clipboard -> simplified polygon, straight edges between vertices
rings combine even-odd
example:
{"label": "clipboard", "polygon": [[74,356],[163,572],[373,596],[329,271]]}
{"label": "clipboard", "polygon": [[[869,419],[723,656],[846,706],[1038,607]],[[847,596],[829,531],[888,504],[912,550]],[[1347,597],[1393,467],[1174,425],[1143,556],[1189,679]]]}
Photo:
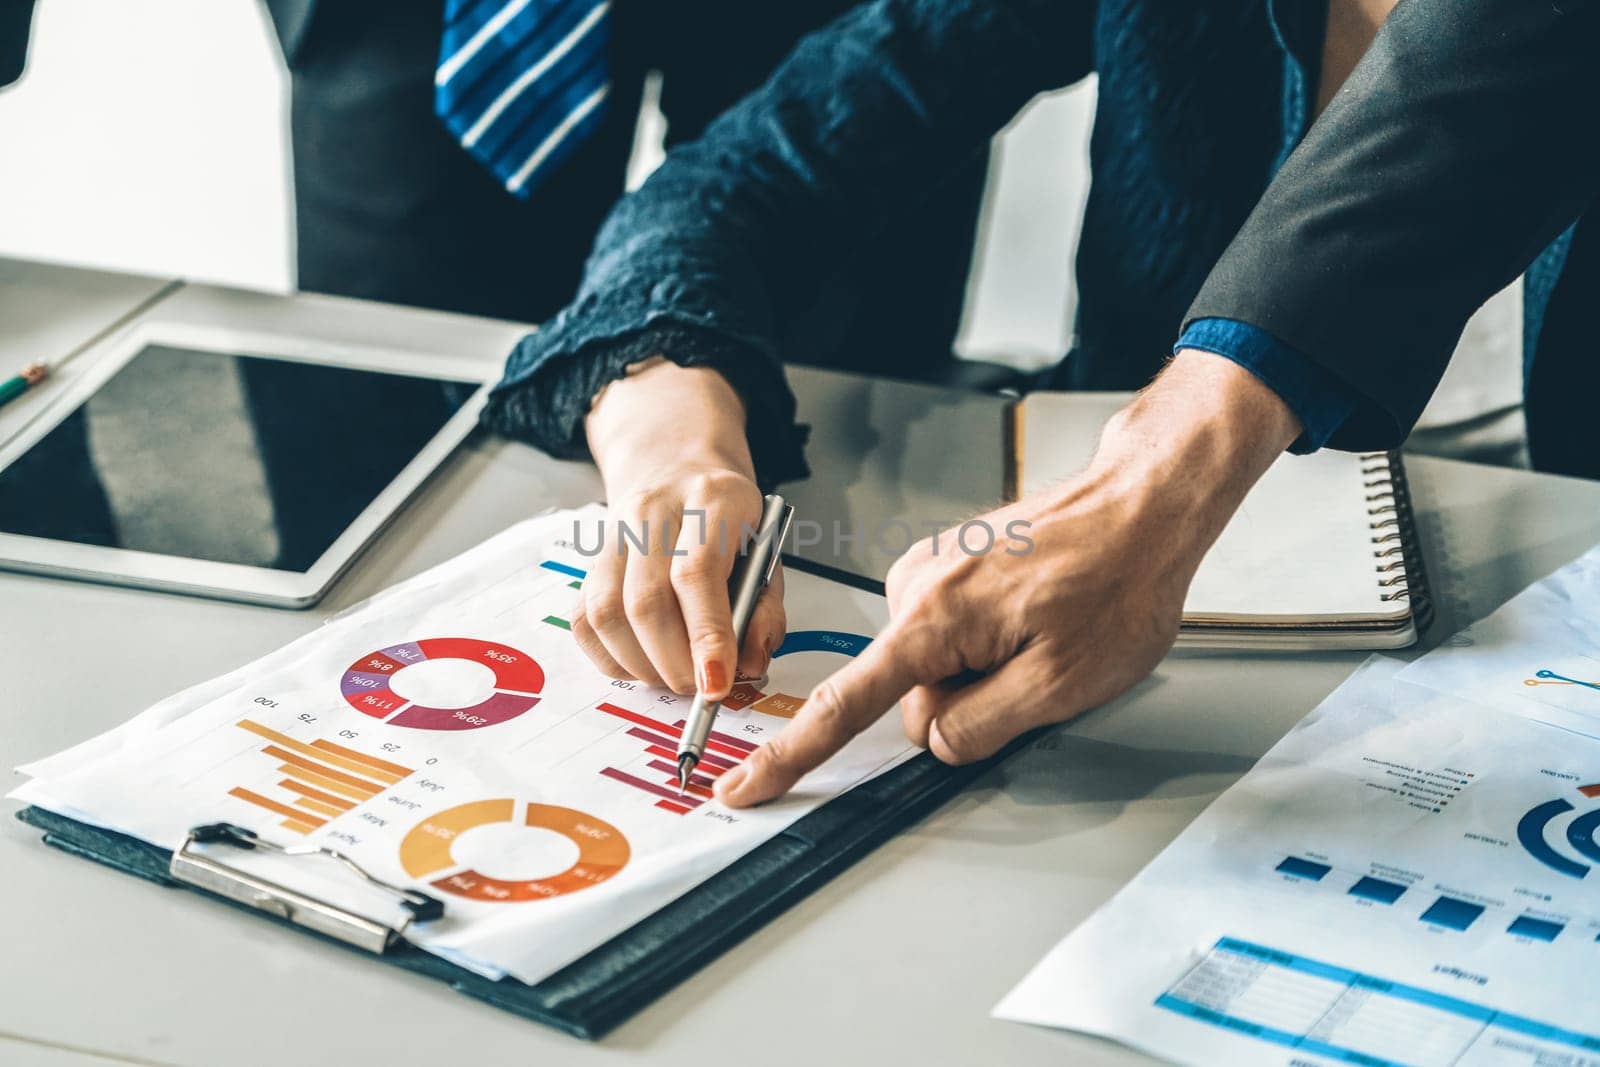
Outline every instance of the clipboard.
{"label": "clipboard", "polygon": [[[32,805],[17,812],[17,819],[42,831],[45,844],[164,886],[188,889],[374,959],[441,982],[474,999],[587,1040],[598,1039],[907,826],[919,820],[1030,739],[1030,733],[987,761],[958,767],[947,766],[925,752],[839,796],[806,815],[680,897],[542,981],[528,985],[510,976],[491,980],[423,950],[370,920],[294,892],[299,902],[273,895],[274,886],[249,885],[249,876],[212,870],[213,879],[174,876],[174,852],[130,836],[98,828]],[[784,564],[882,595],[883,584],[785,555]]]}

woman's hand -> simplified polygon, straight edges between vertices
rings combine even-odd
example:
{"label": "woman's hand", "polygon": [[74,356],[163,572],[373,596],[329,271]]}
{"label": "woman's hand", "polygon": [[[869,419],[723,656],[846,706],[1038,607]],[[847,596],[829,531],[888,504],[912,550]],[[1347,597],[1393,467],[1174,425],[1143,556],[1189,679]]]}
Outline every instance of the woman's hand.
{"label": "woman's hand", "polygon": [[742,650],[735,647],[727,582],[745,530],[755,529],[763,507],[745,434],[745,410],[736,392],[717,371],[651,360],[601,392],[585,422],[588,441],[604,478],[608,510],[602,551],[591,562],[572,629],[579,645],[598,668],[610,675],[722,700],[737,675],[761,678],[785,631],[780,568],[758,603]]}
{"label": "woman's hand", "polygon": [[[1204,554],[1255,481],[1299,433],[1298,422],[1278,397],[1251,374],[1223,358],[1186,350],[1151,387],[1109,423],[1089,470],[1061,485],[980,518],[994,533],[993,547],[977,555],[962,545],[960,527],[915,546],[893,566],[887,582],[891,622],[857,658],[818,686],[786,729],[717,781],[718,799],[738,808],[779,796],[899,701],[906,735],[949,764],[985,758],[1031,728],[1063,721],[1126,691],[1154,668],[1176,640],[1186,591]],[[966,545],[983,545],[988,537],[968,535]]]}

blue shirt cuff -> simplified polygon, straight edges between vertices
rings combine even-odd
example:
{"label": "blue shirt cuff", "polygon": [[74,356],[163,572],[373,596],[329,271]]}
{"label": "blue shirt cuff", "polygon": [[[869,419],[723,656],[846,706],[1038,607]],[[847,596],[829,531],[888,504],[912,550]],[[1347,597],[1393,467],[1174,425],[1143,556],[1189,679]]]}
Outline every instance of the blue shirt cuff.
{"label": "blue shirt cuff", "polygon": [[1223,318],[1205,318],[1189,322],[1172,350],[1197,349],[1225,357],[1252,373],[1279,396],[1300,421],[1303,433],[1290,447],[1291,453],[1309,453],[1321,449],[1352,413],[1356,405],[1356,393],[1312,360],[1266,331],[1245,322]]}

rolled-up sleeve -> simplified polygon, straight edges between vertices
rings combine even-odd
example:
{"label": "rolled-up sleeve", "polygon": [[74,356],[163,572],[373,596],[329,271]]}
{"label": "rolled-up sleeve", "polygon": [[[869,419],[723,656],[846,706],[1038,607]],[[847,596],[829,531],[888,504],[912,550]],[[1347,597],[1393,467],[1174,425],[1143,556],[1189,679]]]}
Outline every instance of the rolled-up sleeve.
{"label": "rolled-up sleeve", "polygon": [[1249,371],[1277,394],[1300,422],[1303,432],[1288,450],[1302,455],[1322,448],[1347,419],[1355,406],[1357,395],[1334,376],[1268,332],[1250,324],[1231,319],[1211,318],[1190,321],[1173,350],[1194,349],[1220,355]]}
{"label": "rolled-up sleeve", "polygon": [[584,455],[583,417],[594,394],[632,363],[655,354],[683,364],[711,366],[725,375],[744,400],[758,475],[767,484],[804,474],[804,430],[795,425],[795,403],[782,374],[780,340],[840,260],[873,239],[880,226],[984,145],[1034,94],[1075,81],[1089,71],[1093,4],[1087,0],[882,0],[861,6],[803,41],[765,85],[713,123],[699,141],[678,147],[638,191],[622,199],[600,231],[576,301],[514,349],[484,415],[487,426],[564,456]]}

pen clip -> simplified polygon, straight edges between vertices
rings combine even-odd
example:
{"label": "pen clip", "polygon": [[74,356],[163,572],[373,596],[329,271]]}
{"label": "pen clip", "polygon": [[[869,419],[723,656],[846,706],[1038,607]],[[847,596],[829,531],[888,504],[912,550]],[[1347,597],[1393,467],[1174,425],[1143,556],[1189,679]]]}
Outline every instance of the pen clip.
{"label": "pen clip", "polygon": [[781,556],[783,542],[786,538],[794,513],[794,506],[785,503],[769,543],[762,582],[763,586],[769,583]]}

